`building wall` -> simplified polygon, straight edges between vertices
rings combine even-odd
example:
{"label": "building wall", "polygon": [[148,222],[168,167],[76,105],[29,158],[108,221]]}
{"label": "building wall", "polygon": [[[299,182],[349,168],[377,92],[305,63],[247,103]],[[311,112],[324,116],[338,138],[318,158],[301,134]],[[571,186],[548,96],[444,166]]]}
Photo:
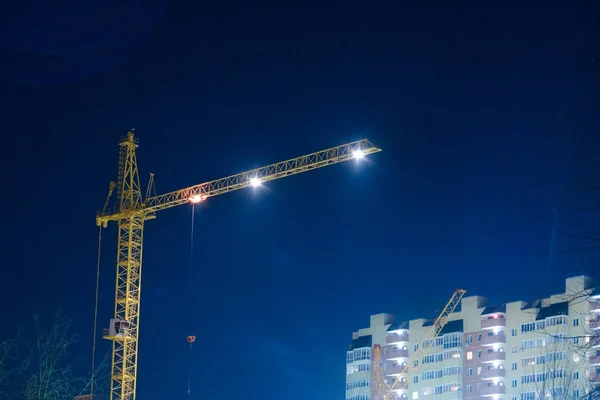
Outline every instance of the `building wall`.
{"label": "building wall", "polygon": [[350,400],[369,400],[370,394],[372,362],[373,353],[372,346],[377,344],[381,345],[385,343],[388,329],[391,327],[394,321],[394,316],[389,314],[378,314],[370,316],[370,324],[368,328],[360,329],[352,334],[352,342],[346,354],[346,398]]}
{"label": "building wall", "polygon": [[[489,305],[486,297],[472,296],[463,298],[459,309],[452,314],[448,323],[425,357],[419,363],[405,390],[396,392],[398,398],[416,400],[421,399],[444,400],[454,399],[533,400],[544,392],[559,391],[561,387],[571,396],[583,396],[590,387],[590,380],[598,381],[600,371],[600,295],[589,277],[577,276],[565,280],[565,292],[534,301],[519,301],[498,305]],[[400,373],[431,328],[432,320],[420,319],[399,323],[389,314],[379,314],[371,317],[370,327],[353,333],[353,341],[371,334],[372,342],[368,345],[381,344],[384,373],[389,384],[396,379],[407,379]],[[370,380],[370,372],[357,373],[355,365],[363,360],[351,361],[347,370],[347,384],[361,378]],[[368,400],[369,387],[347,390],[346,397],[352,400]],[[596,347],[589,346],[590,337],[594,338]],[[589,301],[589,294],[595,294],[596,300]]]}

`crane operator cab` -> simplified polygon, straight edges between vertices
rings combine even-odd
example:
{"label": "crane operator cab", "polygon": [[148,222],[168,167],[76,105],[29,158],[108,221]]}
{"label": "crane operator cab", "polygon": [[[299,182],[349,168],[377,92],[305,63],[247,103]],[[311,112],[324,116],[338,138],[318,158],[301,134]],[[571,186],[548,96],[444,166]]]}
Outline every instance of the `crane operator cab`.
{"label": "crane operator cab", "polygon": [[111,319],[110,321],[109,328],[104,330],[104,338],[109,339],[115,339],[124,338],[129,335],[130,327],[130,322],[125,320],[117,319]]}

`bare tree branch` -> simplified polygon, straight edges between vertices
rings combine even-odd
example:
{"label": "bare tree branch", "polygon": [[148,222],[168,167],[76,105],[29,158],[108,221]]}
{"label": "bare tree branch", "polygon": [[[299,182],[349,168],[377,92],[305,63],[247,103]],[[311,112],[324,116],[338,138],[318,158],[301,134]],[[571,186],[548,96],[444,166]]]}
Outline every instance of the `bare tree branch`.
{"label": "bare tree branch", "polygon": [[36,336],[34,358],[32,373],[27,382],[25,400],[72,400],[78,392],[76,385],[76,379],[73,371],[74,363],[69,354],[70,349],[80,338],[72,332],[72,320],[65,315],[59,312],[56,316],[50,329],[46,331],[41,328],[38,315],[34,316],[36,331]]}
{"label": "bare tree branch", "polygon": [[[73,321],[65,314],[58,312],[48,328],[44,328],[39,316],[34,315],[33,341],[23,342],[24,333],[20,329],[15,336],[0,343],[0,400],[73,400],[78,395],[87,395],[90,389],[91,375],[86,377],[76,374],[81,367],[81,360],[76,356],[77,352],[75,345],[80,342],[80,336],[74,331]],[[110,349],[108,349],[102,361],[97,365],[95,373],[95,387],[94,400],[100,400],[102,394],[107,393],[110,381]]]}
{"label": "bare tree branch", "polygon": [[[600,343],[600,318],[600,300],[593,296],[593,289],[585,289],[580,291],[558,295],[556,300],[569,302],[569,308],[582,310],[579,315],[563,316],[556,316],[558,322],[552,325],[538,321],[540,325],[536,335],[539,352],[537,356],[530,356],[522,359],[523,366],[528,368],[522,378],[523,382],[522,392],[535,392],[535,397],[541,399],[546,398],[566,400],[600,400],[600,366],[596,365],[600,357],[600,351],[597,347]],[[582,326],[581,334],[575,335],[567,335],[565,327],[571,326]]]}
{"label": "bare tree branch", "polygon": [[25,362],[20,359],[19,348],[19,342],[21,334],[21,329],[19,329],[15,335],[15,336],[0,343],[0,399],[8,399],[13,397],[18,390],[18,385],[16,381],[18,377],[27,366],[27,362]]}

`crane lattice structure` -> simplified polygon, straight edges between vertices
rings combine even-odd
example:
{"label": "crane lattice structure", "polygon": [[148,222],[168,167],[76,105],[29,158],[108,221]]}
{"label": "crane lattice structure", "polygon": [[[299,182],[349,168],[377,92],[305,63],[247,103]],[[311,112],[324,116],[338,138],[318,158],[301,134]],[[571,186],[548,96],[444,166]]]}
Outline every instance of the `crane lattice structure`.
{"label": "crane lattice structure", "polygon": [[[198,203],[211,197],[282,178],[375,153],[382,150],[366,139],[360,140],[245,172],[157,196],[150,196],[151,188],[154,179],[151,173],[146,197],[142,195],[136,156],[138,141],[130,131],[120,142],[120,151],[118,177],[117,182],[110,183],[108,196],[103,210],[96,215],[96,225],[105,228],[111,220],[118,224],[118,242],[116,283],[114,317],[111,321],[109,328],[104,331],[103,337],[113,341],[110,400],[135,400],[136,392],[142,261],[144,222],[155,218],[158,211],[189,203]],[[117,206],[113,209],[108,209],[110,198],[115,188],[117,189]]]}
{"label": "crane lattice structure", "polygon": [[377,385],[373,384],[374,380],[372,380],[371,395],[371,399],[376,400],[393,400],[397,398],[396,391],[401,391],[406,389],[409,381],[418,370],[422,361],[429,353],[432,350],[434,341],[439,335],[463,297],[466,291],[462,289],[456,289],[452,296],[429,330],[400,373],[393,383],[389,384],[385,382],[379,346],[374,347],[374,351],[372,379],[377,379]]}
{"label": "crane lattice structure", "polygon": [[382,400],[389,389],[390,385],[386,384],[384,375],[382,362],[381,355],[381,347],[379,344],[375,344],[372,349],[373,355],[372,367],[371,376],[371,382],[370,399],[375,400]]}

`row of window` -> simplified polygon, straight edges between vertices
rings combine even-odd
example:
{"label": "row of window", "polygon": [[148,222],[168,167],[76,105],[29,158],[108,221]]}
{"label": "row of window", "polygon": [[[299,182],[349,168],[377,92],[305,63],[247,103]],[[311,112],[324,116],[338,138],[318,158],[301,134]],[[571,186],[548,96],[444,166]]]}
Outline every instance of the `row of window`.
{"label": "row of window", "polygon": [[[434,342],[433,346],[442,346],[444,342],[443,338],[444,337],[440,336],[434,339],[429,339],[425,341],[423,341],[423,347],[426,348],[430,347],[432,342]],[[418,348],[418,344],[413,345],[415,352]]]}
{"label": "row of window", "polygon": [[530,357],[522,358],[521,362],[521,366],[524,367],[536,365],[543,364],[546,362],[545,355],[537,355],[539,356],[534,356]]}
{"label": "row of window", "polygon": [[566,360],[568,357],[566,351],[557,351],[553,352],[549,352],[545,354],[541,355],[522,358],[521,363],[522,367],[537,365],[559,360]]}
{"label": "row of window", "polygon": [[[422,361],[423,364],[439,362],[444,360],[462,358],[462,349],[454,349],[456,350],[451,350],[440,353],[433,354],[425,356]],[[416,360],[413,366],[417,367],[418,363]]]}
{"label": "row of window", "polygon": [[[520,346],[522,350],[537,348],[559,343],[566,343],[569,339],[566,334],[562,333],[558,333],[560,334],[551,335],[541,338],[531,339],[522,341]],[[573,338],[573,343],[577,344],[579,342],[578,337]],[[589,342],[589,338],[587,338],[585,342]]]}
{"label": "row of window", "polygon": [[366,379],[358,379],[360,380],[351,381],[346,383],[346,390],[350,390],[352,389],[366,387],[370,387],[370,380]]}
{"label": "row of window", "polygon": [[[517,353],[519,348],[522,350],[526,350],[533,349],[546,346],[557,343],[565,343],[569,341],[569,339],[565,333],[559,333],[554,335],[547,335],[549,336],[534,339],[522,340],[520,346],[516,345],[512,346],[512,352]],[[579,344],[579,337],[575,336],[577,337],[572,338],[573,344]],[[469,360],[473,359],[472,353],[468,351],[467,355],[467,359]],[[587,336],[585,338],[585,342],[589,343],[591,337]],[[481,351],[478,352],[478,357],[481,357]],[[497,334],[502,335],[504,332],[501,331]],[[469,338],[472,336],[467,336],[467,342],[469,342]],[[437,359],[433,361],[425,361],[430,362],[440,361]],[[493,335],[493,333],[489,331],[489,335]],[[402,348],[406,351],[406,345]],[[419,346],[415,345],[415,350]],[[499,351],[503,351],[501,348]]]}
{"label": "row of window", "polygon": [[[463,332],[454,332],[452,333],[445,334],[434,339],[430,339],[423,342],[423,348],[427,348],[433,345],[434,346],[443,346],[443,348],[447,349],[451,348],[462,347],[463,343]],[[417,350],[420,344],[416,343],[413,346],[413,351]]]}
{"label": "row of window", "polygon": [[[552,398],[562,396],[567,396],[568,390],[563,387],[557,387],[548,390],[543,394],[536,392],[527,392],[521,393],[520,400],[535,400],[541,398]],[[579,398],[580,393],[579,389],[573,389],[573,398]],[[517,400],[517,396],[513,396],[511,400]]]}
{"label": "row of window", "polygon": [[[567,394],[567,390],[563,386],[558,386],[545,391],[544,389],[545,395],[536,397],[537,392],[525,392],[521,393],[521,400],[539,400],[539,398],[548,398],[565,395]],[[577,389],[573,389],[573,398],[579,398],[580,391]],[[469,393],[473,393],[473,388],[471,385],[467,385],[465,390]],[[481,387],[481,384],[477,384],[477,391],[480,391]],[[517,396],[513,396],[511,400],[518,400]],[[513,380],[513,387],[516,387],[516,380]],[[487,386],[494,386],[494,383],[488,383]],[[503,382],[500,382],[496,385],[503,386]]]}
{"label": "row of window", "polygon": [[368,394],[358,394],[360,395],[355,395],[345,398],[348,400],[370,400],[370,395]]}
{"label": "row of window", "polygon": [[546,338],[537,338],[535,339],[525,340],[521,341],[521,350],[533,349],[535,348],[544,347],[546,344]]}
{"label": "row of window", "polygon": [[[525,375],[521,376],[521,383],[525,384],[537,382],[545,382],[546,380],[550,380],[560,378],[566,378],[570,375],[566,369],[560,369],[558,370],[554,370],[543,373]],[[575,371],[572,375],[572,380],[579,380],[579,372]],[[515,378],[511,383],[511,387],[517,387],[518,382]]]}
{"label": "row of window", "polygon": [[[533,322],[525,323],[521,324],[521,332],[525,333],[537,330],[541,330],[551,326],[560,325],[568,325],[568,317],[563,315],[559,316],[555,316],[549,317],[543,320]],[[579,326],[579,319],[573,319],[573,326]]]}
{"label": "row of window", "polygon": [[[566,369],[558,369],[538,373],[523,375],[521,377],[521,383],[524,384],[539,382],[544,382],[547,380],[551,380],[560,378],[564,378],[570,375]],[[513,380],[513,387],[517,386],[516,385],[516,380]],[[578,373],[576,376],[578,377]]]}
{"label": "row of window", "polygon": [[[423,380],[440,378],[444,376],[458,375],[462,375],[463,369],[459,366],[454,366],[450,367],[446,367],[442,369],[422,372],[421,377]],[[418,382],[418,376],[415,376],[414,383]]]}
{"label": "row of window", "polygon": [[[525,385],[555,379],[560,379],[569,377],[569,372],[565,369],[557,369],[535,374],[521,375],[521,383]],[[460,383],[447,384],[423,388],[421,393],[425,396],[460,390]],[[355,388],[371,386],[369,380],[364,379],[347,383],[346,388],[348,390]],[[436,371],[429,371],[423,374],[423,379],[427,379],[433,372],[436,378],[446,376],[441,369]],[[557,395],[566,394],[564,387],[555,387],[552,391],[548,391],[548,395]],[[503,386],[505,382],[501,381],[497,383],[488,382],[486,386],[490,387],[496,385]],[[469,394],[473,392],[473,385],[466,385],[466,390]],[[529,398],[531,392],[525,392],[521,394],[521,399],[525,398]],[[573,380],[579,380],[579,372],[575,371],[572,376]],[[511,387],[516,389],[518,382],[515,378],[511,383]],[[419,392],[414,391],[413,394],[413,399],[417,399]],[[578,397],[579,392],[576,388],[573,393],[574,397]],[[478,383],[476,387],[478,393],[481,389],[481,383]],[[365,395],[350,396],[348,399],[358,398]],[[517,399],[517,397],[512,397],[513,400]],[[413,381],[417,382],[417,378]]]}
{"label": "row of window", "polygon": [[[563,387],[558,387],[543,391],[546,393],[539,393],[534,391],[521,393],[520,400],[538,400],[541,398],[547,398],[560,397],[564,398],[567,396],[568,390]],[[581,393],[579,389],[572,389],[572,398],[576,399],[580,398],[580,393]],[[519,397],[513,395],[512,400],[519,400]]]}
{"label": "row of window", "polygon": [[371,363],[359,363],[355,364],[347,364],[347,375],[354,374],[352,373],[360,372],[371,371]]}
{"label": "row of window", "polygon": [[370,360],[372,357],[372,349],[369,347],[363,347],[365,348],[360,348],[348,351],[347,354],[347,363],[352,363],[353,361],[366,360]]}

